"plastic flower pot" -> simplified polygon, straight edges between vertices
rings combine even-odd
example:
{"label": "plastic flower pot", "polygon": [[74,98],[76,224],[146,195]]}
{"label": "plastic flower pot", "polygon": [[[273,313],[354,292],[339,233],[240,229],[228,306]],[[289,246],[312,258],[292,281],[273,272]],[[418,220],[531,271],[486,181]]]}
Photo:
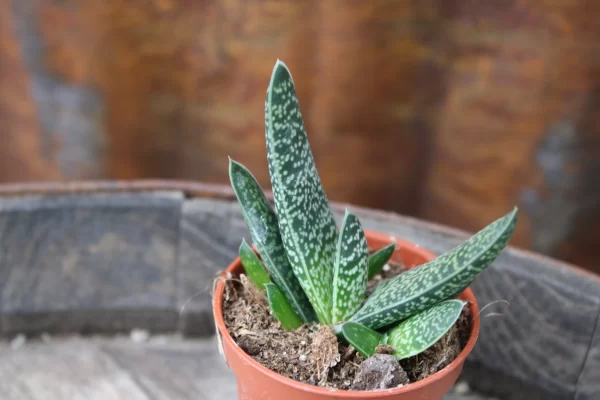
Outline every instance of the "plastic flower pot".
{"label": "plastic flower pot", "polygon": [[[221,279],[216,287],[213,302],[213,310],[219,336],[219,344],[229,365],[236,375],[239,400],[310,400],[375,399],[398,400],[441,400],[454,384],[461,372],[465,359],[472,350],[479,334],[480,324],[478,316],[473,320],[469,339],[465,347],[456,359],[444,369],[418,382],[397,388],[374,391],[350,391],[318,387],[296,381],[280,375],[266,368],[251,358],[236,344],[226,328],[223,316],[223,300],[225,280]],[[369,246],[372,250],[377,250],[393,242],[397,244],[392,260],[402,261],[406,267],[413,268],[435,258],[434,254],[409,242],[376,232],[365,231]],[[470,289],[466,289],[459,297],[469,302],[471,315],[477,316],[479,311],[474,295]],[[243,267],[239,258],[236,258],[223,275],[225,279],[227,273],[236,276],[243,272]]]}

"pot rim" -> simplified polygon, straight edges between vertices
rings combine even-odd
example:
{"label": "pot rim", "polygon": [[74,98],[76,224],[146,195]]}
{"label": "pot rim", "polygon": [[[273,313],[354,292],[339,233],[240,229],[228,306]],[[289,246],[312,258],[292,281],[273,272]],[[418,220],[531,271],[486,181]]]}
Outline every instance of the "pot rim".
{"label": "pot rim", "polygon": [[[222,340],[231,344],[233,349],[237,352],[248,366],[287,386],[291,386],[298,390],[321,395],[329,395],[333,394],[351,399],[355,398],[368,399],[389,397],[417,390],[443,378],[462,365],[473,349],[479,335],[480,323],[479,308],[475,296],[470,288],[465,289],[459,297],[468,301],[473,317],[470,335],[466,345],[457,357],[447,367],[424,379],[398,388],[387,389],[375,391],[353,391],[325,388],[311,385],[288,378],[265,367],[256,361],[240,348],[230,335],[225,325],[223,315],[223,301],[224,287],[228,273],[232,273],[242,265],[238,256],[222,274],[215,288],[213,310],[215,321]],[[398,249],[402,247],[422,256],[425,260],[431,260],[437,257],[433,253],[411,242],[378,232],[365,230],[365,236],[374,240],[386,242],[395,242]]]}

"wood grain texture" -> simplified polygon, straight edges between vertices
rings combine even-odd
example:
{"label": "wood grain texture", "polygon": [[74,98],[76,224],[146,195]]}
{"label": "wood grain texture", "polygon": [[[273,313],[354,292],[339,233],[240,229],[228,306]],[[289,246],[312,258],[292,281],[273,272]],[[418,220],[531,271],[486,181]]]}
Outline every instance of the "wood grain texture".
{"label": "wood grain texture", "polygon": [[176,192],[126,193],[108,195],[99,194],[84,196],[29,196],[0,199],[0,273],[1,309],[4,334],[51,332],[128,330],[137,327],[160,330],[174,330],[176,321],[175,266],[182,195]]}
{"label": "wood grain texture", "polygon": [[169,341],[167,345],[149,343],[142,346],[132,346],[127,341],[115,342],[107,342],[101,345],[102,351],[113,359],[124,369],[128,371],[132,377],[147,394],[150,400],[170,400],[174,399],[189,400],[213,400],[237,399],[237,394],[234,376],[225,364],[218,352],[215,338],[209,340],[205,339],[201,341]]}
{"label": "wood grain texture", "polygon": [[588,353],[586,361],[584,365],[578,381],[576,395],[574,400],[592,400],[600,397],[600,316],[595,324],[595,333],[590,347]]}
{"label": "wood grain texture", "polygon": [[[84,193],[88,186],[73,190],[85,191],[63,194],[69,187],[57,188],[54,195],[25,195],[22,189],[9,191],[10,195],[0,198],[0,265],[2,334],[81,331],[108,332],[143,327],[156,331],[177,329],[187,335],[205,335],[213,332],[209,293],[215,272],[224,268],[235,258],[242,237],[250,239],[239,206],[225,189],[203,198],[185,198],[183,193],[203,192],[203,185],[182,185],[179,191],[148,191],[149,187],[138,186],[142,192],[123,191],[123,185],[104,186],[105,193]],[[600,278],[567,265],[510,247],[497,260],[489,270],[476,279],[473,288],[482,306],[497,300],[510,301],[510,311],[497,305],[490,310],[505,314],[500,317],[484,317],[478,346],[469,358],[496,379],[493,370],[515,382],[527,382],[530,388],[544,388],[549,399],[592,399],[597,390],[596,373],[598,338],[597,324],[600,313]],[[448,250],[466,239],[466,233],[390,213],[349,206],[365,227],[409,240],[438,253]],[[334,210],[339,224],[346,205],[334,204]],[[512,393],[524,393],[517,384],[507,385]],[[484,378],[473,379],[473,385],[483,385]],[[188,303],[180,315],[181,307],[198,292]]]}
{"label": "wood grain texture", "polygon": [[[435,49],[440,45],[439,28],[440,14],[435,2],[391,1],[348,2],[343,0],[323,1],[318,10],[320,22],[317,38],[319,46],[316,55],[318,69],[314,79],[315,85],[308,108],[300,101],[317,166],[327,193],[332,200],[342,200],[367,206],[413,212],[417,209],[428,162],[428,144],[434,131],[433,111],[443,95],[442,70],[437,62]],[[290,65],[297,86],[305,86],[304,82],[296,77],[296,65]],[[352,171],[352,180],[347,179],[345,171]]]}
{"label": "wood grain texture", "polygon": [[536,382],[529,382],[526,380],[496,369],[491,369],[475,361],[468,359],[464,367],[461,375],[469,384],[472,389],[478,392],[486,394],[495,399],[510,400],[572,400],[573,396],[560,393],[538,386]]}
{"label": "wood grain texture", "polygon": [[224,364],[212,340],[182,342],[176,338],[135,344],[127,338],[87,339],[53,339],[52,343],[33,342],[17,350],[5,349],[0,351],[0,372],[4,378],[0,384],[0,398],[7,400],[124,400],[232,400],[236,398],[235,381],[233,375]]}
{"label": "wood grain texture", "polygon": [[[17,32],[19,21],[14,19],[10,9],[10,0],[2,0],[0,15],[0,88],[0,122],[1,126],[0,133],[2,144],[0,148],[0,180],[4,182],[9,181],[29,181],[39,179],[56,179],[60,176],[55,165],[40,152],[41,142],[35,104],[31,98],[31,83],[19,42]],[[13,167],[18,164],[18,168]]]}
{"label": "wood grain texture", "polygon": [[561,2],[471,2],[456,0],[445,2],[441,31],[454,46],[444,48],[447,95],[442,102],[436,134],[430,150],[431,164],[419,216],[468,230],[474,230],[515,205],[519,205],[522,213],[514,244],[575,263],[600,273],[596,249],[600,241],[595,229],[600,222],[600,212],[597,207],[600,191],[597,177],[599,165],[598,92],[600,61],[598,57],[600,26],[594,22],[600,18],[600,8],[596,3],[585,0],[571,1],[568,6]]}
{"label": "wood grain texture", "polygon": [[[7,32],[4,40],[20,55],[3,77],[7,81],[18,71],[25,87],[4,86],[7,99],[21,95],[31,111],[31,144],[18,157],[45,160],[53,169],[38,169],[32,174],[40,180],[98,178],[125,179],[155,177],[194,179],[216,182],[227,182],[226,156],[242,159],[264,185],[268,182],[264,136],[263,105],[270,72],[277,57],[291,66],[310,135],[319,149],[337,142],[339,150],[332,154],[318,151],[317,159],[332,198],[389,208],[413,207],[425,160],[418,156],[433,131],[425,108],[439,100],[441,69],[437,68],[428,47],[436,44],[439,15],[434,5],[402,1],[377,0],[371,3],[335,1],[219,1],[188,2],[178,0],[93,2],[37,0],[7,0],[2,12],[6,21],[14,21],[14,35]],[[329,166],[360,162],[368,167],[358,171],[351,185]],[[19,115],[7,105],[6,120],[15,121]],[[384,192],[380,188],[392,178],[397,184]],[[375,158],[387,161],[378,165],[368,162]],[[18,136],[13,126],[5,135]],[[363,94],[348,97],[348,92]]]}
{"label": "wood grain texture", "polygon": [[0,397],[7,400],[60,400],[115,400],[120,399],[149,400],[149,398],[126,370],[120,368],[118,364],[95,346],[82,340],[72,340],[67,342],[48,345],[39,342],[16,351],[6,349],[0,350],[0,373],[4,378],[0,384]]}
{"label": "wood grain texture", "polygon": [[[265,185],[268,181],[263,133],[263,101],[269,73],[277,57],[283,59],[292,69],[323,183],[331,199],[407,213],[472,230],[518,203],[524,211],[514,243],[599,271],[598,255],[600,214],[595,206],[600,196],[598,180],[600,145],[598,44],[600,8],[591,0],[543,2],[450,0],[442,2],[388,1],[207,0],[199,2],[179,0],[88,2],[73,0],[2,0],[0,11],[0,140],[0,182],[94,178],[127,179],[157,177],[227,182],[226,156],[243,161]],[[347,180],[346,169],[358,165]]]}
{"label": "wood grain texture", "polygon": [[[8,349],[0,342],[0,372],[4,378],[0,382],[0,397],[4,400],[203,400],[237,400],[237,392],[233,373],[225,365],[217,351],[214,339],[192,340],[182,341],[174,337],[152,337],[148,343],[134,343],[125,337],[85,339],[78,338],[54,339],[50,343],[32,342],[17,350]],[[462,394],[451,392],[444,400],[488,400],[475,393]]]}
{"label": "wood grain texture", "polygon": [[251,239],[248,229],[243,219],[239,219],[242,210],[238,207],[222,207],[222,203],[218,202],[213,204],[200,200],[187,200],[183,206],[178,254],[177,275],[177,297],[180,314],[179,328],[184,334],[194,336],[210,335],[214,333],[214,323],[212,313],[211,297],[214,280],[219,272],[229,265],[238,254],[238,250],[243,237],[251,244]]}

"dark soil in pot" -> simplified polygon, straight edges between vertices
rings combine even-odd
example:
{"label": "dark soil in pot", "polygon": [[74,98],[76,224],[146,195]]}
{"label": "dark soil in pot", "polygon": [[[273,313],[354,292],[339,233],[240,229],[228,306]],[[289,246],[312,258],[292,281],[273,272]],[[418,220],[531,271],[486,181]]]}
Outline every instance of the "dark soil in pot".
{"label": "dark soil in pot", "polygon": [[[416,356],[397,362],[393,356],[386,355],[389,351],[382,345],[377,351],[382,354],[372,358],[367,361],[351,347],[339,342],[329,327],[323,326],[302,327],[296,331],[286,332],[272,316],[263,295],[242,276],[227,282],[225,290],[224,317],[226,327],[237,344],[256,361],[275,372],[298,381],[317,386],[349,390],[370,390],[396,387],[421,380],[444,368],[454,360],[465,346],[470,334],[471,322],[469,307],[465,307],[461,316],[453,328],[431,348]],[[367,295],[369,295],[378,284],[406,270],[401,264],[389,264],[382,273],[368,282]]]}

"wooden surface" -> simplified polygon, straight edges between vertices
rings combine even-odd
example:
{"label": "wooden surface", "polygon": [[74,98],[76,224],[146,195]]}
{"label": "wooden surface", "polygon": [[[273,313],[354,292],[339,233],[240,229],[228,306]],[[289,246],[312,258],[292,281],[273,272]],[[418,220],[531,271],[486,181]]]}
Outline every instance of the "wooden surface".
{"label": "wooden surface", "polygon": [[[165,336],[152,338],[148,342],[136,343],[126,337],[106,338],[52,338],[49,343],[39,341],[31,342],[16,350],[10,349],[7,344],[0,343],[0,396],[4,400],[237,400],[234,374],[225,366],[216,349],[216,343],[213,339],[183,340]],[[450,393],[444,400],[489,400],[473,392],[464,393],[464,383],[462,391]]]}
{"label": "wooden surface", "polygon": [[[18,333],[111,332],[127,331],[135,327],[158,331],[178,331],[190,335],[209,335],[213,330],[210,309],[210,289],[215,273],[228,265],[235,256],[241,239],[247,232],[239,207],[224,189],[214,192],[204,189],[206,197],[190,197],[190,193],[203,193],[203,185],[181,185],[180,190],[134,191],[114,185],[95,193],[69,193],[27,196],[10,187],[0,197],[0,258],[2,333],[10,338]],[[475,281],[473,287],[481,307],[500,299],[509,302],[510,308],[497,304],[484,312],[481,335],[468,363],[479,366],[463,376],[475,387],[512,399],[565,399],[592,400],[598,397],[600,289],[598,277],[553,260],[512,248],[505,251],[492,267]],[[393,214],[351,207],[361,219],[363,226],[410,240],[437,253],[447,250],[465,239],[465,233]],[[343,205],[335,205],[336,217],[342,217]],[[485,317],[488,312],[500,312],[503,316]],[[64,187],[59,192],[70,191]]]}
{"label": "wooden surface", "polygon": [[598,181],[600,145],[598,86],[600,67],[598,38],[600,34],[600,3],[586,0],[558,1],[459,1],[444,2],[442,32],[447,37],[440,45],[443,59],[445,96],[440,104],[435,138],[429,153],[431,162],[420,216],[473,231],[516,203],[522,209],[522,217],[515,236],[516,243],[600,272],[596,249],[600,242],[597,228],[600,223],[600,186]]}
{"label": "wooden surface", "polygon": [[57,181],[76,179],[135,179],[148,178],[191,179],[227,183],[227,155],[246,163],[264,186],[268,184],[264,138],[263,105],[269,75],[277,57],[286,61],[292,70],[321,178],[331,199],[414,215],[472,231],[518,204],[523,211],[514,243],[600,272],[599,244],[600,152],[598,113],[600,6],[593,0],[533,1],[487,1],[457,0],[435,1],[384,0],[360,1],[328,0],[206,0],[199,2],[176,0],[81,1],[75,0],[0,0],[0,182]]}
{"label": "wooden surface", "polygon": [[588,356],[578,380],[578,385],[579,389],[575,398],[575,400],[588,400],[598,398],[600,395],[600,318],[596,321],[595,334],[592,343],[589,349]]}
{"label": "wooden surface", "polygon": [[182,195],[175,192],[157,193],[125,193],[108,195],[43,197],[29,196],[5,199],[0,202],[0,285],[2,292],[2,328],[7,334],[37,332],[59,332],[131,329],[138,325],[149,326],[159,331],[172,329],[177,318],[176,279],[174,268],[176,258]]}

